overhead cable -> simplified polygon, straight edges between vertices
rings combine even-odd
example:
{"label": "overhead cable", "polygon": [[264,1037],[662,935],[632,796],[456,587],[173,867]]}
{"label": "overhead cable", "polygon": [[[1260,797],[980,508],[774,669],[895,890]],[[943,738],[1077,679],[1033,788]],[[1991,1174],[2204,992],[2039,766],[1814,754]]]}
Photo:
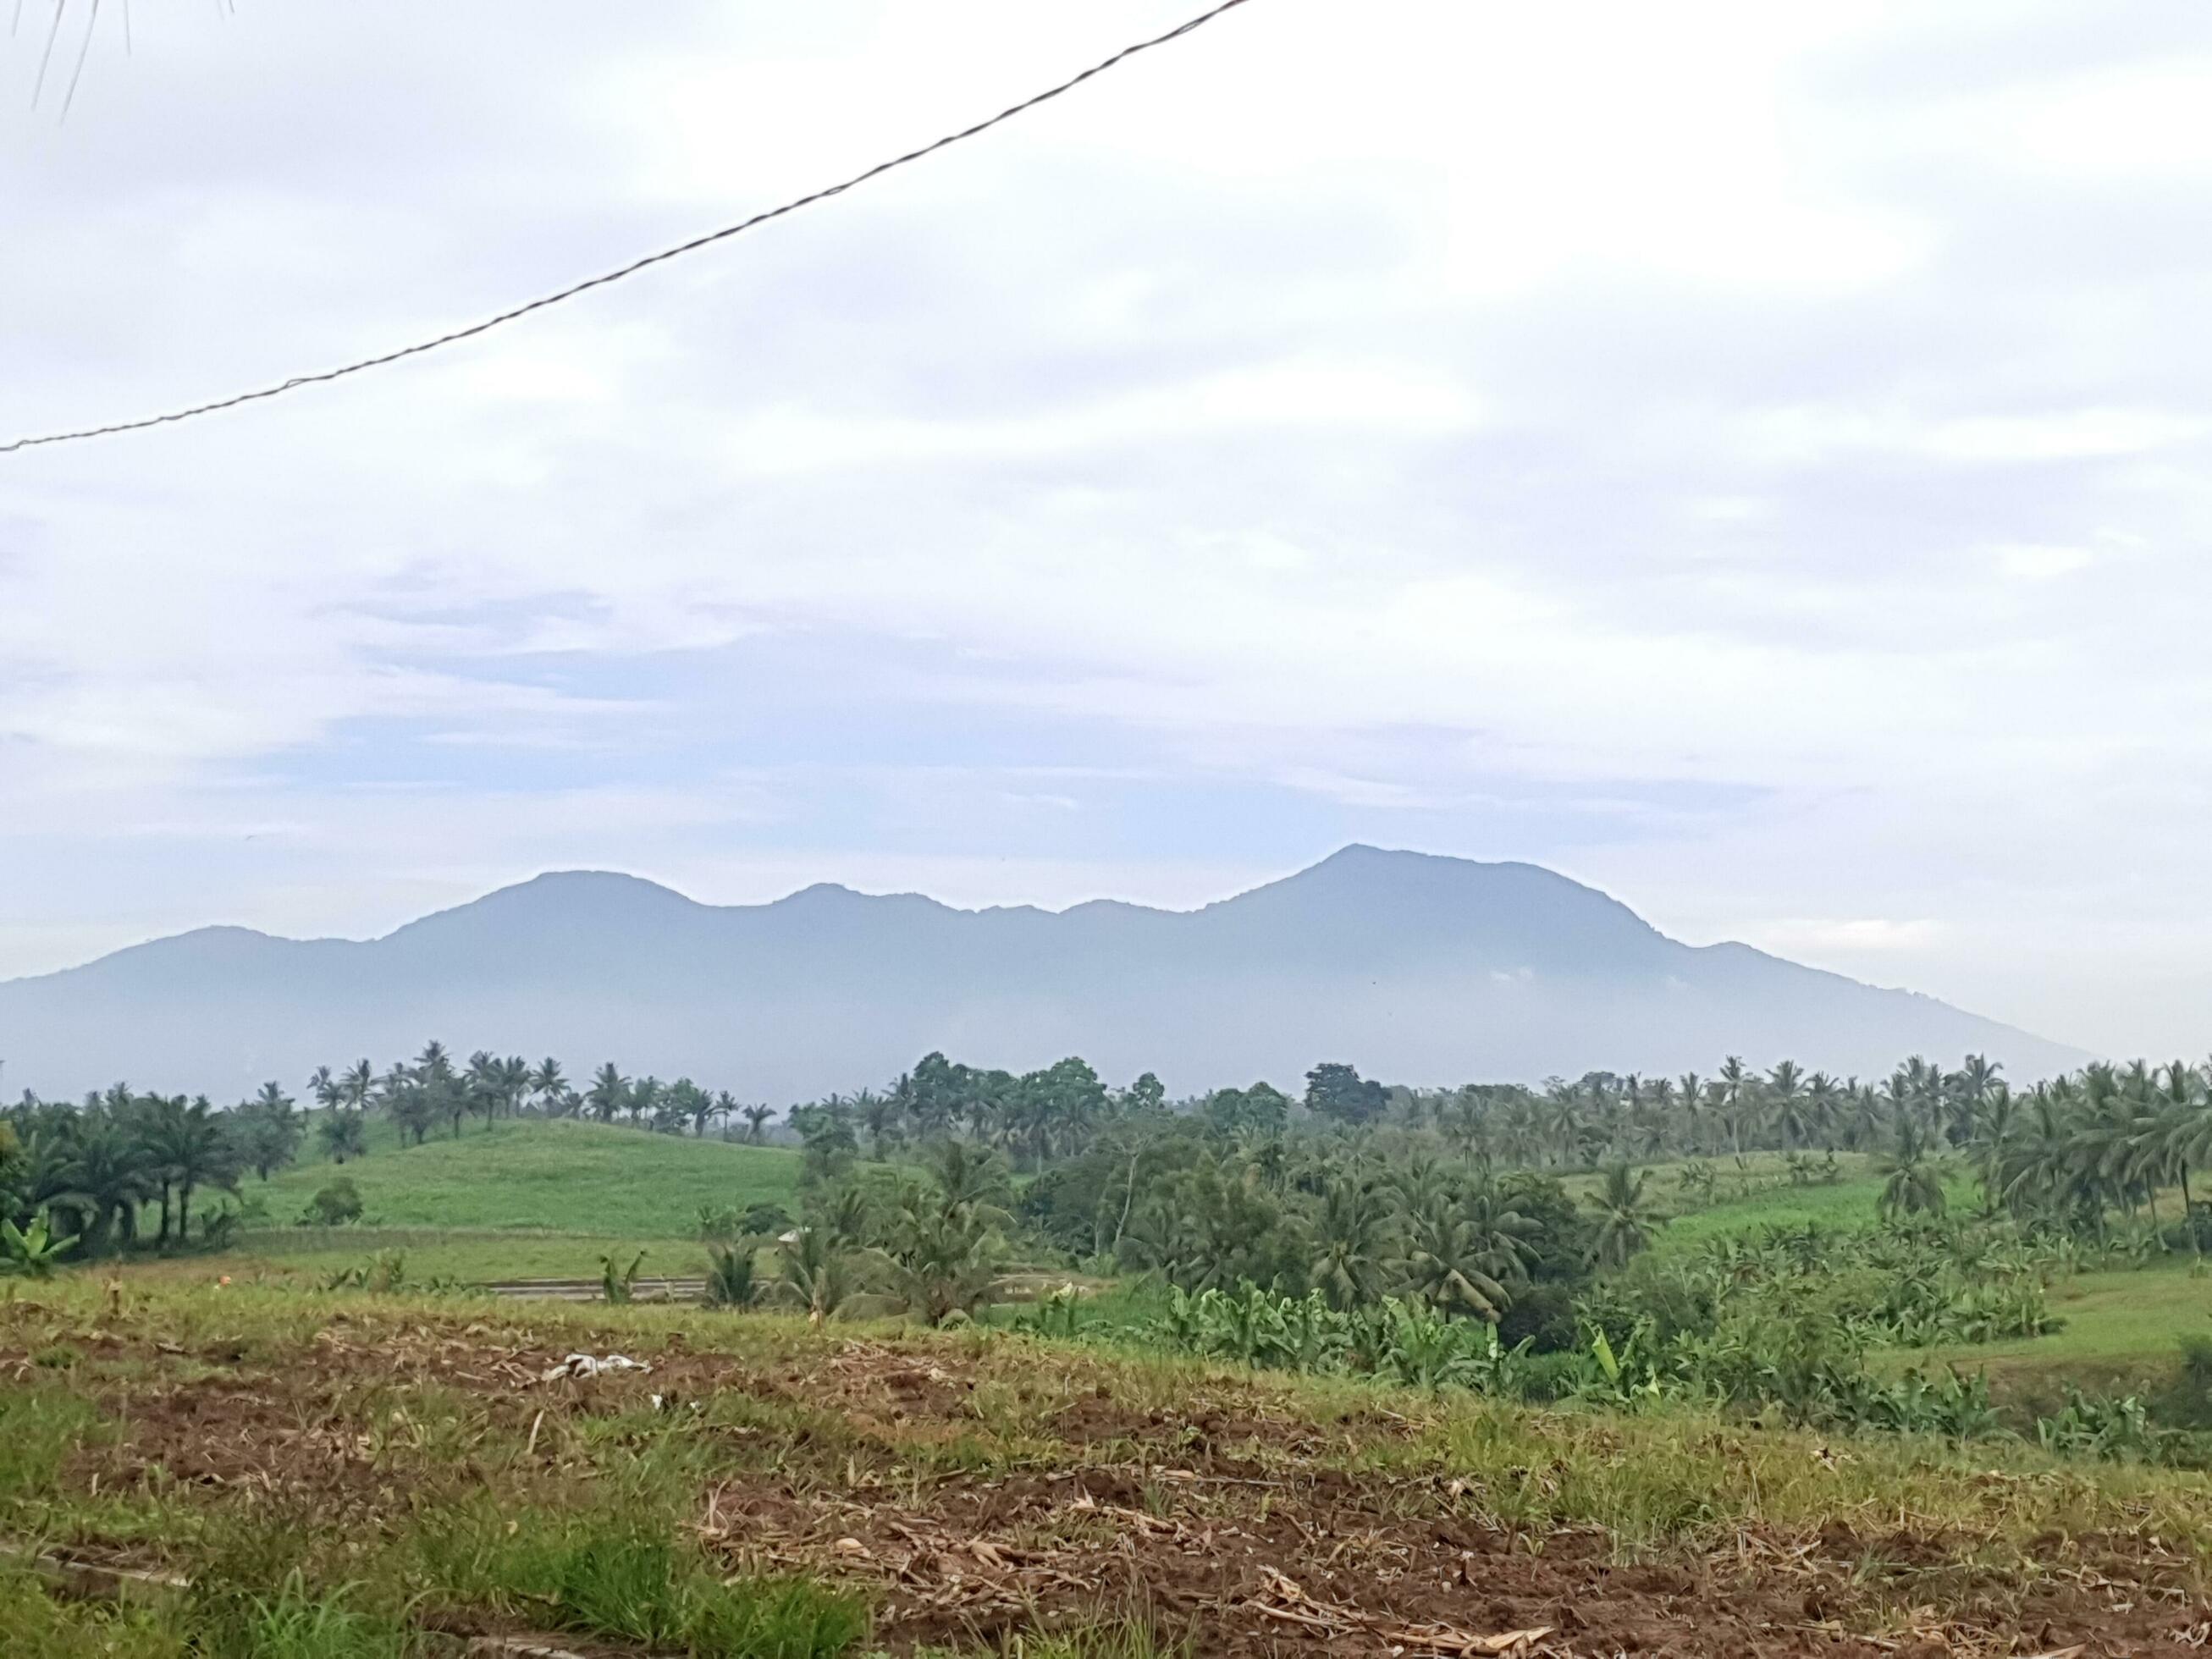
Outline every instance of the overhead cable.
{"label": "overhead cable", "polygon": [[1084,84],[1145,52],[1176,41],[1247,1],[1224,0],[1163,33],[1132,44],[1089,68],[988,118],[868,168],[843,180],[456,329],[398,349],[167,413],[79,428],[51,432],[0,442],[0,453],[121,434],[182,422],[360,374],[468,340],[538,312],[630,277],[654,266],[729,240],[755,228],[833,198],[995,127]]}

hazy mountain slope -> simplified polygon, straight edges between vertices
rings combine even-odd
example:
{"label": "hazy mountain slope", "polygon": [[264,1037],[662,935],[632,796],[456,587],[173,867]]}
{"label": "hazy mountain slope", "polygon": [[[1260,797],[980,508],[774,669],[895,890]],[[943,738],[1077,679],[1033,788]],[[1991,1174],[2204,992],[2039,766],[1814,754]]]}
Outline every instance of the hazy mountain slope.
{"label": "hazy mountain slope", "polygon": [[1315,1060],[1341,1058],[1396,1081],[1536,1079],[1554,1072],[1710,1070],[1726,1052],[1763,1064],[1786,1054],[1837,1072],[1883,1073],[1905,1054],[1990,1053],[2021,1079],[2079,1064],[2077,1053],[1917,994],[1878,989],[1733,945],[1695,948],[1668,939],[1613,898],[1543,869],[1352,847],[1292,877],[1187,914],[1104,902],[1053,913],[1025,908],[962,911],[917,896],[868,896],[823,884],[760,907],[708,907],[640,878],[602,873],[550,874],[421,920],[374,942],[287,940],[234,928],[210,928],[130,949],[64,973],[0,984],[0,1051],[7,1087],[71,1093],[113,1081],[234,1097],[272,1076],[296,1085],[317,1064],[410,1054],[434,1035],[459,1048],[558,1055],[577,1073],[605,1059],[778,1103],[883,1081],[931,1048],[1019,1070],[1081,1052],[1115,1081],[1152,1067],[1177,1091],[1265,1076],[1291,1087]]}

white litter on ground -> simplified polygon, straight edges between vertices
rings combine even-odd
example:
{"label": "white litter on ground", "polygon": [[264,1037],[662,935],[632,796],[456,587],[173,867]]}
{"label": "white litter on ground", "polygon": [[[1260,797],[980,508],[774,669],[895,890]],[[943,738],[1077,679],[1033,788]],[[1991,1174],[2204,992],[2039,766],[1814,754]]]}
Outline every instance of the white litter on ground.
{"label": "white litter on ground", "polygon": [[574,1352],[542,1374],[541,1381],[550,1382],[567,1377],[592,1377],[605,1374],[629,1371],[644,1372],[651,1370],[649,1365],[618,1353],[599,1356]]}

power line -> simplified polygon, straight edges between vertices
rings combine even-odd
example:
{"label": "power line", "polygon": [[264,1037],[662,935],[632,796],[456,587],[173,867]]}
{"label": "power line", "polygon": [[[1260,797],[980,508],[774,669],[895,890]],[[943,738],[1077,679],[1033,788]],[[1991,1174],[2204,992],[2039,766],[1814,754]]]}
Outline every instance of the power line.
{"label": "power line", "polygon": [[1171,43],[1243,4],[1247,0],[1221,0],[1219,3],[1161,34],[1130,45],[1085,70],[981,121],[870,167],[846,179],[477,321],[428,339],[337,367],[167,413],[89,428],[33,435],[0,443],[0,453],[130,432],[177,422],[331,381],[468,340],[526,316],[627,278],[655,265],[727,240],[769,222],[842,194],[892,171],[984,132],[1077,88],[1144,52]]}

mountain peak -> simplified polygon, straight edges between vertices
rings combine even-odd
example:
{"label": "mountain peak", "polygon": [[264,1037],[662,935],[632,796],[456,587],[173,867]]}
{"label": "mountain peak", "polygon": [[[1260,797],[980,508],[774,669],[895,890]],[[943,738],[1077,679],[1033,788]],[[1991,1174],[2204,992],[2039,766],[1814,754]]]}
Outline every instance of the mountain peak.
{"label": "mountain peak", "polygon": [[824,881],[814,883],[794,891],[775,902],[781,906],[808,903],[828,904],[863,899],[867,896],[841,883]]}
{"label": "mountain peak", "polygon": [[1571,888],[1582,885],[1543,866],[1508,860],[1486,860],[1406,848],[1392,848],[1352,842],[1283,881],[1297,882],[1312,879],[1364,881],[1382,884],[1454,882],[1468,884],[1535,878]]}
{"label": "mountain peak", "polygon": [[656,895],[692,902],[673,889],[632,873],[611,870],[576,869],[545,871],[525,880],[494,890],[486,899],[520,892],[563,893],[599,891]]}
{"label": "mountain peak", "polygon": [[1709,1068],[1730,1052],[1764,1066],[1784,1056],[1836,1072],[1880,1073],[1907,1053],[1989,1053],[2022,1080],[2078,1063],[2082,1056],[1925,998],[1885,991],[1746,950],[1697,950],[1667,938],[1607,894],[1532,863],[1481,861],[1353,842],[1298,873],[1189,912],[1115,903],[957,910],[920,894],[872,896],[823,882],[769,904],[708,906],[645,878],[603,870],[551,871],[366,942],[302,944],[228,929],[159,941],[62,975],[0,985],[0,1044],[11,1082],[65,1095],[125,1075],[150,1085],[234,1097],[340,1056],[405,1054],[434,1035],[464,1048],[557,1055],[579,1068],[606,1060],[785,1102],[881,1082],[932,1050],[1019,1072],[1079,1053],[1111,1079],[1152,1069],[1180,1091],[1263,1079],[1291,1089],[1314,1063],[1340,1060],[1393,1081],[1454,1084],[1605,1068],[1655,1073]]}
{"label": "mountain peak", "polygon": [[403,925],[379,943],[408,942],[414,948],[464,949],[463,941],[508,934],[544,942],[591,930],[627,932],[702,908],[678,891],[641,877],[603,870],[549,871]]}

